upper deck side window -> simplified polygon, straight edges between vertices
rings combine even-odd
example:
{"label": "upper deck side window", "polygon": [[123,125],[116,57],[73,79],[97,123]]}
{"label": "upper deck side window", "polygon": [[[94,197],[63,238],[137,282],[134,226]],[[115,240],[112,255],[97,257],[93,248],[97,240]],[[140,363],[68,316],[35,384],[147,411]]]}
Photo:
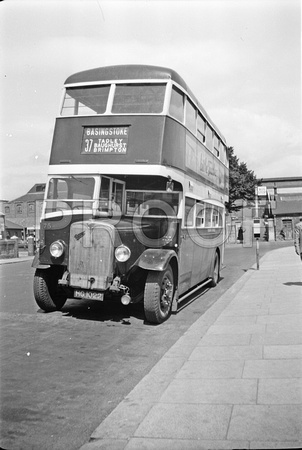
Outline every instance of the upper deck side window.
{"label": "upper deck side window", "polygon": [[113,101],[112,110],[112,114],[129,114],[133,113],[140,114],[146,113],[153,114],[157,114],[161,113],[163,109],[166,84],[144,84],[134,84],[117,84]]}
{"label": "upper deck side window", "polygon": [[217,133],[213,133],[214,149],[214,153],[218,158],[220,154],[220,142],[218,136],[215,134]]}
{"label": "upper deck side window", "polygon": [[213,152],[213,138],[214,132],[212,128],[207,124],[206,127],[206,145],[208,149],[212,152]]}
{"label": "upper deck side window", "polygon": [[187,128],[195,135],[196,133],[196,109],[189,99],[187,97],[186,104],[186,116],[185,123]]}
{"label": "upper deck side window", "polygon": [[168,114],[180,122],[195,136],[219,159],[225,164],[226,163],[225,150],[225,145],[223,144],[221,139],[196,105],[190,100],[188,96],[175,86],[173,84],[172,88],[171,97]]}
{"label": "upper deck side window", "polygon": [[169,110],[169,114],[181,122],[185,121],[184,120],[184,94],[178,89],[174,86],[173,85],[172,90],[170,103]]}
{"label": "upper deck side window", "polygon": [[206,124],[205,120],[198,111],[197,124],[197,136],[204,144],[205,140],[205,134]]}

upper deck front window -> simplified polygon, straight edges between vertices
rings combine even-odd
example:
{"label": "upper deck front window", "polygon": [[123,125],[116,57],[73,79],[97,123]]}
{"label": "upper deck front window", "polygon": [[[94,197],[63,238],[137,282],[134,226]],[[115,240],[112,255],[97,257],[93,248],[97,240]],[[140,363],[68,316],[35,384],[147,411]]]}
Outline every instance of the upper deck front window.
{"label": "upper deck front window", "polygon": [[94,115],[98,115],[107,113],[118,114],[158,114],[162,112],[164,103],[166,83],[145,83],[141,84],[133,83],[127,84],[117,84],[115,87],[112,106],[112,110],[110,111],[111,100],[107,106],[109,95],[110,85],[78,87],[67,87],[60,116]]}
{"label": "upper deck front window", "polygon": [[102,86],[95,86],[76,88],[67,88],[66,91],[62,109],[61,112],[61,116],[80,115],[88,115],[103,114],[105,113],[107,104],[110,87],[110,85],[104,85]]}
{"label": "upper deck front window", "polygon": [[116,86],[112,109],[112,114],[129,114],[134,113],[141,114],[146,113],[157,114],[162,112],[163,108],[165,92],[165,84],[122,84]]}

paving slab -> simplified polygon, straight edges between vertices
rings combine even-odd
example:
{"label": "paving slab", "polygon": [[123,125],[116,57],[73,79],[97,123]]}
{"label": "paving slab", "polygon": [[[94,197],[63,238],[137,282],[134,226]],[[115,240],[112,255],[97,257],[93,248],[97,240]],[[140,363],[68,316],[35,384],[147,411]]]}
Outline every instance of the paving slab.
{"label": "paving slab", "polygon": [[263,348],[261,345],[237,346],[233,346],[229,345],[227,346],[198,346],[194,349],[189,357],[189,360],[199,359],[206,360],[251,360],[258,359],[262,358],[263,352]]}
{"label": "paving slab", "polygon": [[229,423],[232,411],[232,406],[228,405],[214,405],[192,404],[174,404],[159,403],[150,410],[145,419],[137,429],[133,436],[144,438],[143,437],[149,438],[153,437],[171,439],[210,439],[221,440],[226,439]]}
{"label": "paving slab", "polygon": [[[252,441],[251,440],[249,449],[261,450],[261,449],[265,450],[274,449],[301,449],[302,447],[302,441],[281,441],[277,442],[271,441]],[[238,447],[238,449],[243,448],[249,448],[247,447]]]}
{"label": "paving slab", "polygon": [[215,321],[216,325],[229,325],[244,324],[251,325],[255,324],[257,320],[257,316],[254,311],[254,314],[240,315],[231,315],[233,316],[223,314]]}
{"label": "paving slab", "polygon": [[267,333],[286,332],[292,332],[294,331],[301,332],[302,326],[300,325],[302,325],[300,321],[284,322],[281,321],[280,323],[271,323],[266,325],[266,331]]}
{"label": "paving slab", "polygon": [[254,379],[240,379],[228,378],[226,379],[203,379],[202,381],[199,379],[190,379],[188,383],[184,383],[184,379],[177,379],[172,381],[160,399],[161,403],[196,404],[216,404],[220,405],[225,404],[256,404],[258,382]]}
{"label": "paving slab", "polygon": [[[198,342],[196,346],[222,346],[222,345],[226,346],[230,345],[231,346],[248,346],[251,342],[252,335],[248,334],[207,334]],[[263,342],[256,343],[255,341],[255,345],[256,345]],[[261,336],[263,335],[258,335]]]}
{"label": "paving slab", "polygon": [[290,314],[273,314],[265,316],[265,315],[258,316],[257,320],[257,324],[280,324],[292,326],[301,326],[302,328],[302,314],[296,314],[292,313]]}
{"label": "paving slab", "polygon": [[281,331],[272,332],[261,334],[255,334],[251,336],[251,344],[254,345],[260,344],[265,345],[291,345],[302,344],[302,335],[301,331],[291,331],[287,332]]}
{"label": "paving slab", "polygon": [[[287,378],[283,379],[259,379],[258,389],[257,404],[302,404],[302,378]],[[301,428],[302,426],[302,416],[301,418]]]}
{"label": "paving slab", "polygon": [[81,447],[81,450],[124,450],[126,447],[128,443],[128,439],[103,439],[101,440],[92,440],[88,443]]}
{"label": "paving slab", "polygon": [[277,360],[260,360],[246,361],[245,364],[242,377],[245,378],[298,378],[302,377],[302,364],[301,359],[284,359],[280,360],[276,359]]}
{"label": "paving slab", "polygon": [[237,440],[246,439],[249,441],[297,441],[302,442],[302,429],[301,425],[302,411],[302,405],[234,405],[228,433],[228,439]]}
{"label": "paving slab", "polygon": [[225,308],[227,309],[221,314],[221,317],[233,317],[231,318],[239,317],[240,319],[244,317],[245,316],[251,316],[256,317],[260,315],[265,315],[269,314],[269,308],[270,308],[269,304],[264,306],[262,305],[245,305],[241,302],[240,304],[236,306],[232,303],[229,308]]}
{"label": "paving slab", "polygon": [[[181,440],[173,439],[162,439],[154,438],[156,439],[142,438],[132,438],[129,442],[125,449],[126,450],[165,450],[169,449],[178,450],[221,450],[246,449],[250,447],[248,441],[237,441],[215,440],[206,440],[180,439]],[[111,450],[111,446],[107,448]]]}
{"label": "paving slab", "polygon": [[266,325],[264,324],[256,324],[248,325],[240,324],[236,324],[234,325],[214,325],[209,329],[208,333],[211,334],[249,334],[264,333],[266,330]]}
{"label": "paving slab", "polygon": [[[286,302],[284,302],[284,296],[283,299],[279,301],[275,301],[269,306],[269,310],[268,313],[271,314],[285,314],[289,311],[293,314],[302,314],[302,304],[301,300],[286,300]],[[301,297],[302,299],[302,294]]]}
{"label": "paving slab", "polygon": [[242,378],[242,376],[244,365],[244,361],[236,360],[213,361],[195,360],[191,360],[186,362],[181,369],[176,375],[175,379],[183,379],[187,380],[198,379],[217,379],[222,378],[226,379],[231,378]]}
{"label": "paving slab", "polygon": [[[298,358],[302,359],[302,348],[302,344],[293,344],[289,345],[267,345],[263,347],[263,358],[266,359],[298,359]],[[302,360],[301,361],[301,366],[302,364]]]}

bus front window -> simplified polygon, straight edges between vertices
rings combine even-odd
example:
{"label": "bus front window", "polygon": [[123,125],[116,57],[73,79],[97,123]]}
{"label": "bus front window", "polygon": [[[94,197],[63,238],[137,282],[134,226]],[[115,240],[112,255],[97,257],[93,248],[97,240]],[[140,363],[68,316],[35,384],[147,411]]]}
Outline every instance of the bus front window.
{"label": "bus front window", "polygon": [[81,209],[81,210],[92,209],[93,196],[95,183],[95,179],[91,177],[81,177],[69,176],[67,177],[54,177],[49,180],[46,200],[45,211],[46,214],[58,211]]}

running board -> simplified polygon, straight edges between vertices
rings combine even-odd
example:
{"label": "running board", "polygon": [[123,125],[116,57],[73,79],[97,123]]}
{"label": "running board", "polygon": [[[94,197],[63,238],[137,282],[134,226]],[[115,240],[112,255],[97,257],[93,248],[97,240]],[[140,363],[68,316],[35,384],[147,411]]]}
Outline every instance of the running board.
{"label": "running board", "polygon": [[189,291],[185,294],[179,298],[178,297],[177,304],[179,304],[180,303],[195,292],[205,286],[212,281],[212,278],[210,278],[204,282],[201,284],[200,284],[193,289]]}

